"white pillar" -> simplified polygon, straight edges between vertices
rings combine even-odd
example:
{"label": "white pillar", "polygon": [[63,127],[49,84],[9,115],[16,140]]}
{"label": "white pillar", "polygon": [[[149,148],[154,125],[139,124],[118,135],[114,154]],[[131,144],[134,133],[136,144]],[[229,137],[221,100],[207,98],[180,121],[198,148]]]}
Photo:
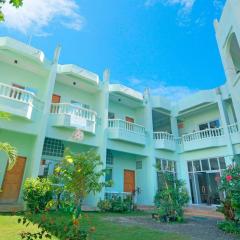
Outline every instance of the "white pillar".
{"label": "white pillar", "polygon": [[[224,138],[227,144],[227,154],[225,155],[232,156],[234,155],[234,151],[232,143],[231,138],[228,127],[227,114],[227,113],[224,102],[223,102],[220,88],[219,88],[217,89],[216,90],[216,94],[219,111],[222,124],[222,126],[224,130]],[[226,158],[226,164],[228,165],[232,164],[232,158],[230,157],[228,158]]]}

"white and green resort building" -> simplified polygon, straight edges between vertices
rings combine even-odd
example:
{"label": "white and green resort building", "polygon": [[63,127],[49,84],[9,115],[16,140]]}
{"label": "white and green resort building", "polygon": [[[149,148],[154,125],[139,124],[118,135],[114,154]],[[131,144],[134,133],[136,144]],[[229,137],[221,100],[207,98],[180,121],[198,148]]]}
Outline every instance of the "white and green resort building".
{"label": "white and green resort building", "polygon": [[[160,96],[151,96],[151,91],[147,90],[143,93],[119,84],[111,84],[111,77],[109,71],[105,70],[101,76],[73,64],[62,65],[58,63],[60,52],[59,48],[56,49],[52,60],[48,60],[42,51],[16,40],[6,37],[0,37],[0,111],[11,114],[10,120],[0,119],[0,142],[7,142],[16,147],[18,154],[17,162],[11,171],[7,171],[7,156],[0,152],[0,204],[22,203],[22,190],[25,179],[30,177],[47,176],[53,172],[55,166],[62,158],[66,147],[76,153],[93,149],[97,151],[103,163],[103,168],[107,169],[105,179],[113,181],[113,186],[104,188],[99,194],[89,196],[86,200],[86,205],[95,206],[99,200],[114,195],[124,195],[134,192],[136,204],[140,206],[150,206],[154,204],[154,196],[161,182],[161,174],[165,171],[171,172],[184,181],[190,196],[190,204],[219,204],[221,197],[218,192],[218,182],[223,170],[240,154],[240,0],[228,0],[223,10],[222,17],[214,22],[217,43],[225,72],[226,80],[225,84],[215,89],[205,90],[184,98],[176,102],[172,102]],[[156,163],[161,163],[161,171],[157,171],[155,167]]]}

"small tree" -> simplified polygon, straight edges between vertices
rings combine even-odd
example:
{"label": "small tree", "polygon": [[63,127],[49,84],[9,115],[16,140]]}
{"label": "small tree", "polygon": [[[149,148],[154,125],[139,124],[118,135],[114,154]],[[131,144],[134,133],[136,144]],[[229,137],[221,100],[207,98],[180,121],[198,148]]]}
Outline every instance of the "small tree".
{"label": "small tree", "polygon": [[166,222],[175,221],[182,221],[183,219],[183,208],[189,201],[189,197],[183,181],[179,180],[176,179],[176,178],[172,173],[168,172],[163,172],[162,174],[161,183],[161,187],[158,191],[155,196],[155,205],[157,209],[158,218],[162,221]]}
{"label": "small tree", "polygon": [[0,22],[3,21],[4,21],[4,13],[2,11],[2,6],[8,2],[13,6],[17,8],[23,5],[23,0],[7,0],[9,1],[5,0],[0,0]]}
{"label": "small tree", "polygon": [[65,154],[63,159],[57,167],[54,174],[57,179],[58,177],[58,183],[63,186],[64,190],[69,193],[73,195],[74,201],[74,215],[77,219],[80,214],[82,203],[84,199],[89,193],[93,193],[100,192],[103,187],[105,183],[100,181],[102,176],[104,175],[104,171],[101,166],[102,166],[99,155],[93,150],[76,154],[73,153],[66,149]]}
{"label": "small tree", "polygon": [[[8,143],[4,142],[0,142],[0,151],[5,152],[7,154],[8,158],[8,170],[11,170],[12,168],[15,164],[17,157],[17,152],[15,148],[11,145]],[[10,115],[9,114],[4,112],[0,112],[0,119],[5,119],[9,120],[10,119]]]}

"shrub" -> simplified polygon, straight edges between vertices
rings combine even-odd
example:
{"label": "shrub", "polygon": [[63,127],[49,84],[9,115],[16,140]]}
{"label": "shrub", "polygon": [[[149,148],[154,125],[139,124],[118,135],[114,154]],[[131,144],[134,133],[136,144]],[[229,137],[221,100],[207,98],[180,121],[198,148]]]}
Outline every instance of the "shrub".
{"label": "shrub", "polygon": [[240,234],[240,224],[232,221],[221,221],[223,222],[219,222],[218,225],[219,229],[223,230],[224,232],[236,234]]}
{"label": "shrub", "polygon": [[25,181],[24,186],[23,195],[28,207],[31,211],[33,211],[37,212],[45,209],[47,205],[52,198],[53,193],[52,192],[51,183],[48,179],[42,178],[43,179],[38,178],[34,179],[35,178],[30,178]]}
{"label": "shrub", "polygon": [[160,221],[166,222],[179,221],[183,221],[183,207],[188,203],[189,199],[189,197],[183,181],[179,180],[178,180],[170,173],[166,172],[162,174],[162,180],[161,184],[162,186],[156,194],[155,196],[155,200],[156,212]]}
{"label": "shrub", "polygon": [[240,165],[235,163],[235,164],[228,167],[223,173],[220,184],[219,189],[221,191],[225,193],[225,199],[221,201],[221,205],[218,209],[218,211],[222,212],[224,214],[225,218],[226,221],[223,222],[218,225],[220,229],[225,230],[223,231],[229,232],[240,233]]}
{"label": "shrub", "polygon": [[87,240],[91,232],[95,231],[95,228],[90,225],[89,220],[87,216],[83,215],[77,219],[72,219],[70,215],[63,213],[60,210],[55,212],[43,212],[36,214],[32,212],[28,213],[18,219],[18,223],[23,224],[26,228],[32,224],[37,224],[39,231],[33,233],[28,231],[24,231],[20,233],[21,239],[26,239],[28,240],[48,238],[51,239],[53,235],[61,240],[69,239],[67,240]]}
{"label": "shrub", "polygon": [[123,199],[120,197],[114,197],[110,199],[104,200],[100,200],[98,203],[98,208],[103,212],[128,212],[133,211],[135,207],[133,201],[132,196],[127,196],[127,197]]}

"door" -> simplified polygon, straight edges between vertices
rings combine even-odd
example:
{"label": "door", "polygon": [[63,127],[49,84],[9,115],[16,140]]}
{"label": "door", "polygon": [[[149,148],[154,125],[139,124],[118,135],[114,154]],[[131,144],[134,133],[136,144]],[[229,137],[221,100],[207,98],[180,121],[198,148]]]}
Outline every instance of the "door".
{"label": "door", "polygon": [[134,127],[132,126],[135,126],[131,123],[134,123],[134,119],[130,117],[126,116],[125,118],[126,124],[126,129],[130,131],[134,131]]}
{"label": "door", "polygon": [[52,103],[60,103],[61,96],[54,94],[52,96]]}
{"label": "door", "polygon": [[135,190],[135,171],[129,170],[124,170],[124,192],[134,192]]}
{"label": "door", "polygon": [[6,171],[5,176],[3,181],[2,192],[0,192],[0,203],[9,203],[16,202],[18,199],[22,183],[23,176],[25,167],[26,159],[25,157],[17,157],[17,159],[16,163],[12,169],[8,171]]}

